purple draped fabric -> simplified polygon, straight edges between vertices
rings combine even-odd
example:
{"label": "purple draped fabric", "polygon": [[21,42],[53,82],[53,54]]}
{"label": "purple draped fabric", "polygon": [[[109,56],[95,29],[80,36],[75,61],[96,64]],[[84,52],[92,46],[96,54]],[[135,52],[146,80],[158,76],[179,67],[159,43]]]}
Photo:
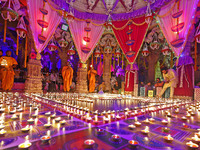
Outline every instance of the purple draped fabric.
{"label": "purple draped fabric", "polygon": [[[74,11],[74,16],[81,19],[88,19],[97,20],[106,21],[108,17],[108,15],[102,14],[91,13],[85,12],[81,12],[73,8],[70,8],[69,4],[66,3],[66,0],[51,0],[62,9],[67,10],[65,11],[70,12],[70,9],[73,13]],[[130,18],[134,18],[138,16],[143,15],[146,13],[146,7],[144,7],[142,8],[129,13],[111,14],[111,18],[114,20],[126,20]],[[151,10],[154,11],[159,8],[163,6],[167,3],[171,1],[172,0],[156,0],[156,2],[155,3],[151,5]],[[114,8],[117,6],[113,7]]]}
{"label": "purple draped fabric", "polygon": [[178,66],[193,64],[194,64],[193,58],[190,56],[191,42],[193,41],[195,33],[195,28],[193,25],[193,29],[192,27],[188,34],[188,38],[184,49],[179,59]]}
{"label": "purple draped fabric", "polygon": [[[128,64],[126,67],[126,71],[135,70],[139,70],[138,67],[138,65],[136,64]],[[131,65],[132,65],[132,66],[131,67]]]}

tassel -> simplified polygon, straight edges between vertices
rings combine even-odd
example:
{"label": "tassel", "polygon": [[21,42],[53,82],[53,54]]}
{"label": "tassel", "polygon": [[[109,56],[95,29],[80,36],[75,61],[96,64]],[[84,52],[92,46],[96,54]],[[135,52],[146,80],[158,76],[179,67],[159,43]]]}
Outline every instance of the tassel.
{"label": "tassel", "polygon": [[93,53],[92,56],[92,67],[94,63],[93,62]]}
{"label": "tassel", "polygon": [[26,69],[27,56],[27,48],[28,40],[26,35],[25,48],[25,59],[24,66]]}
{"label": "tassel", "polygon": [[103,65],[102,67],[103,69],[102,68],[103,72],[103,77],[104,77],[104,55],[103,57],[103,61],[102,59],[103,63],[102,65]]}
{"label": "tassel", "polygon": [[197,71],[197,41],[195,39],[195,63],[194,70]]}
{"label": "tassel", "polygon": [[112,58],[111,56],[110,63],[110,77],[111,79],[111,74],[112,70],[111,72],[112,68]]}
{"label": "tassel", "polygon": [[122,70],[123,68],[123,60],[124,58],[122,54],[122,56]]}
{"label": "tassel", "polygon": [[18,55],[19,43],[19,35],[17,35],[17,46],[16,51],[16,55]]}
{"label": "tassel", "polygon": [[178,55],[176,62],[176,66],[178,66],[179,58],[179,57]]}
{"label": "tassel", "polygon": [[118,57],[118,67],[119,65],[119,61],[120,57]]}
{"label": "tassel", "polygon": [[114,55],[113,66],[115,69],[115,53]]}
{"label": "tassel", "polygon": [[174,67],[173,66],[173,52],[171,50],[171,55],[170,68]]}
{"label": "tassel", "polygon": [[6,40],[6,36],[7,24],[7,20],[5,20],[4,25],[4,39],[3,41],[5,44]]}

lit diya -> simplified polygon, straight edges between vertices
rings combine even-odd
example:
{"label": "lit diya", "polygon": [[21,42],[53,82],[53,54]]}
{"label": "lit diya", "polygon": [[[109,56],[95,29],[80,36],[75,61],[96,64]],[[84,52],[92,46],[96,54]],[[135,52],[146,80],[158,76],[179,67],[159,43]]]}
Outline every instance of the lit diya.
{"label": "lit diya", "polygon": [[191,116],[195,116],[195,113],[193,112],[190,113]]}
{"label": "lit diya", "polygon": [[50,141],[51,137],[51,136],[46,135],[44,136],[43,136],[40,138],[42,142],[45,142],[46,143]]}
{"label": "lit diya", "polygon": [[22,132],[27,132],[31,129],[30,128],[28,124],[26,127],[21,129]]}
{"label": "lit diya", "polygon": [[61,123],[59,124],[64,125],[66,122],[66,120],[63,120],[59,122]]}
{"label": "lit diya", "polygon": [[120,120],[121,118],[118,114],[116,117],[117,120]]}
{"label": "lit diya", "polygon": [[62,117],[57,117],[55,120],[56,123],[60,122],[61,118]]}
{"label": "lit diya", "polygon": [[164,136],[164,140],[169,143],[171,143],[173,141],[173,137],[171,137],[170,133],[168,136]]}
{"label": "lit diya", "polygon": [[177,115],[179,113],[179,109],[176,109],[175,112]]}
{"label": "lit diya", "polygon": [[45,128],[50,128],[51,126],[51,124],[49,123],[45,124],[44,125]]}
{"label": "lit diya", "polygon": [[29,149],[30,148],[32,144],[27,140],[28,141],[26,141],[23,143],[22,143],[19,145],[18,146],[19,149]]}
{"label": "lit diya", "polygon": [[171,113],[169,113],[168,112],[167,117],[172,117]]}
{"label": "lit diya", "polygon": [[55,118],[56,116],[55,112],[52,116],[51,114],[51,118]]}
{"label": "lit diya", "polygon": [[164,120],[162,120],[162,124],[167,125],[168,123],[168,121]]}
{"label": "lit diya", "polygon": [[104,118],[105,123],[109,123],[109,118]]}
{"label": "lit diya", "polygon": [[167,127],[163,127],[162,129],[164,133],[165,131],[167,134],[170,130],[171,129]]}
{"label": "lit diya", "polygon": [[5,110],[5,108],[1,108],[0,111],[0,113],[3,113]]}
{"label": "lit diya", "polygon": [[97,130],[96,128],[97,135],[103,135],[105,133],[104,129],[98,128]]}
{"label": "lit diya", "polygon": [[87,117],[86,119],[89,124],[92,120],[92,118],[91,117]]}
{"label": "lit diya", "polygon": [[45,116],[50,116],[51,114],[51,112],[47,112],[46,114],[45,112]]}
{"label": "lit diya", "polygon": [[149,127],[147,125],[144,130],[142,130],[140,131],[144,134],[148,134],[149,132]]}
{"label": "lit diya", "polygon": [[14,111],[11,111],[8,113],[12,114],[16,113],[16,110],[12,110]]}
{"label": "lit diya", "polygon": [[191,116],[188,112],[186,115],[187,118],[191,117]]}
{"label": "lit diya", "polygon": [[3,129],[1,130],[0,131],[0,136],[4,136],[7,131]]}
{"label": "lit diya", "polygon": [[154,122],[156,120],[154,118],[150,118],[149,120],[150,122]]}
{"label": "lit diya", "polygon": [[188,119],[184,116],[180,118],[184,121]]}
{"label": "lit diya", "polygon": [[0,125],[0,130],[6,127],[4,126],[6,125],[0,124]]}
{"label": "lit diya", "polygon": [[128,141],[130,149],[131,148],[136,148],[137,147],[139,143],[138,142],[134,140],[129,140],[131,141]]}
{"label": "lit diya", "polygon": [[184,128],[188,128],[189,126],[184,123],[183,122],[183,126]]}
{"label": "lit diya", "polygon": [[200,131],[194,134],[197,135],[199,138],[200,136]]}
{"label": "lit diya", "polygon": [[121,138],[119,135],[112,135],[111,140],[114,142],[120,142]]}
{"label": "lit diya", "polygon": [[24,109],[21,108],[17,109],[17,112],[22,112],[23,110]]}
{"label": "lit diya", "polygon": [[199,146],[191,141],[190,141],[185,144],[191,149],[198,149],[199,147]]}
{"label": "lit diya", "polygon": [[200,138],[198,137],[199,136],[195,134],[194,137],[191,138],[193,142],[199,144],[200,142]]}
{"label": "lit diya", "polygon": [[32,115],[33,118],[35,118],[39,115],[35,113],[35,114]]}
{"label": "lit diya", "polygon": [[136,127],[142,126],[141,125],[141,123],[137,121],[134,123]]}
{"label": "lit diya", "polygon": [[13,120],[19,119],[18,118],[16,114],[15,114],[13,114],[11,118]]}
{"label": "lit diya", "polygon": [[31,118],[26,121],[30,124],[34,124],[34,121],[36,121],[32,118]]}
{"label": "lit diya", "polygon": [[128,125],[128,128],[131,130],[133,130],[137,127],[135,125],[131,124],[132,125]]}
{"label": "lit diya", "polygon": [[95,141],[91,139],[88,139],[84,141],[84,144],[85,148],[91,149],[91,147],[92,149],[95,144]]}
{"label": "lit diya", "polygon": [[149,119],[148,118],[143,121],[143,122],[147,124],[150,123]]}
{"label": "lit diya", "polygon": [[37,110],[38,108],[37,107],[33,107],[33,110]]}

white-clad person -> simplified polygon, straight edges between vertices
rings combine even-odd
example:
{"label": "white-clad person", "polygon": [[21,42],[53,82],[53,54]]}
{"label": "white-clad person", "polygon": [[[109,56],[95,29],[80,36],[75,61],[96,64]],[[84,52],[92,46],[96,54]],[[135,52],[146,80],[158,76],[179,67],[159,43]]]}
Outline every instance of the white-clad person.
{"label": "white-clad person", "polygon": [[175,70],[166,68],[167,67],[163,67],[162,69],[161,67],[161,70],[163,74],[164,81],[164,85],[161,91],[158,95],[160,97],[162,96],[168,87],[170,87],[170,98],[173,98],[174,94],[174,88],[177,86],[178,80],[177,74]]}

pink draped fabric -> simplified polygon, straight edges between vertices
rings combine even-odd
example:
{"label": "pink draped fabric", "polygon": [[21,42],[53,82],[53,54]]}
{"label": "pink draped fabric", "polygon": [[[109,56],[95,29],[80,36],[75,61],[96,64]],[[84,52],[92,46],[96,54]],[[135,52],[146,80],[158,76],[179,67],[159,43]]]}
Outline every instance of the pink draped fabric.
{"label": "pink draped fabric", "polygon": [[172,18],[172,15],[177,12],[178,12],[177,7],[177,5],[174,6],[175,2],[175,0],[173,0],[167,5],[161,8],[159,13],[159,17],[157,17],[157,19],[162,30],[168,43],[174,52],[176,56],[180,56],[185,46],[187,39],[188,32],[191,26],[192,22],[191,22],[194,17],[194,13],[196,9],[198,1],[199,0],[180,0],[179,11],[182,11],[183,9],[183,13],[179,18],[179,23],[180,23],[184,22],[184,26],[182,30],[181,30],[179,34],[179,38],[185,38],[184,42],[181,46],[177,48],[173,47],[170,43],[175,40],[177,39],[177,34],[176,32],[172,32],[171,27],[177,25],[177,19]]}
{"label": "pink draped fabric", "polygon": [[[102,61],[100,65],[100,62],[97,67],[97,73],[100,77],[103,73],[103,65]],[[111,72],[114,72],[114,69],[112,65],[111,68]]]}
{"label": "pink draped fabric", "polygon": [[103,30],[103,26],[97,26],[91,23],[90,22],[89,26],[91,29],[90,33],[89,31],[88,34],[89,39],[90,37],[90,41],[87,46],[89,49],[90,47],[90,51],[89,53],[85,53],[81,50],[85,45],[83,43],[83,38],[86,37],[87,37],[87,32],[85,31],[84,30],[85,27],[87,27],[87,25],[86,21],[80,21],[73,19],[75,20],[70,19],[69,21],[68,19],[69,28],[71,32],[75,45],[79,55],[79,57],[82,63],[85,63],[94,49],[102,34]]}
{"label": "pink draped fabric", "polygon": [[41,34],[42,28],[37,22],[38,19],[43,19],[43,15],[40,11],[40,10],[38,9],[43,8],[43,0],[27,0],[28,11],[30,24],[34,40],[37,52],[39,52],[39,53],[43,51],[47,45],[49,41],[54,33],[62,18],[63,17],[56,12],[57,11],[52,10],[48,3],[45,3],[45,9],[48,10],[48,14],[46,15],[45,15],[44,19],[47,23],[48,21],[48,26],[43,32],[43,36],[47,37],[46,38],[46,40],[44,43],[40,44],[38,40],[38,35]]}

